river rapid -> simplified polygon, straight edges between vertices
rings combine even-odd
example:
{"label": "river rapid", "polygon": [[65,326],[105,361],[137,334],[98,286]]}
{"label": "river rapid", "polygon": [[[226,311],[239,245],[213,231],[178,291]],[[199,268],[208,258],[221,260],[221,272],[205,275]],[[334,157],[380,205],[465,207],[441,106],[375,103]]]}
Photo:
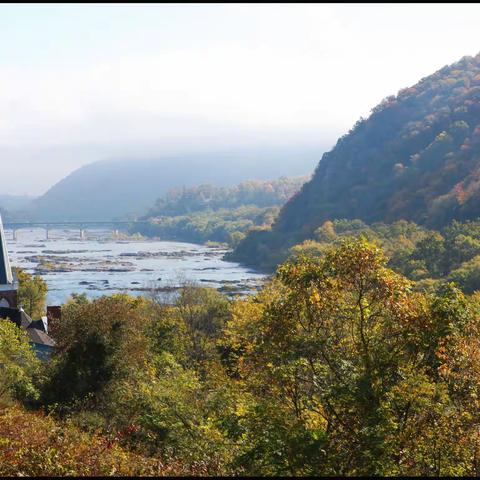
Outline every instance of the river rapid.
{"label": "river rapid", "polygon": [[151,240],[121,239],[114,237],[111,231],[102,229],[88,230],[82,240],[78,230],[54,229],[49,231],[48,240],[44,228],[19,229],[14,240],[12,231],[6,229],[6,238],[12,266],[18,266],[29,272],[41,275],[47,283],[49,288],[47,303],[52,305],[64,303],[72,293],[85,293],[91,298],[118,292],[125,292],[133,295],[170,294],[187,282],[213,287],[230,295],[253,293],[261,287],[266,276],[236,263],[224,261],[222,257],[228,251],[222,248],[179,242]]}

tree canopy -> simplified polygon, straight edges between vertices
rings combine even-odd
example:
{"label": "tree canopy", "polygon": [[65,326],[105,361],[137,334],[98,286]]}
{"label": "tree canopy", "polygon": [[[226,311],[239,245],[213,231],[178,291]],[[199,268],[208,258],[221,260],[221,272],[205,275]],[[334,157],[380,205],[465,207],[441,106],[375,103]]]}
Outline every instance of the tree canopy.
{"label": "tree canopy", "polygon": [[285,259],[284,253],[289,247],[313,236],[313,232],[326,221],[338,219],[359,219],[368,223],[381,222],[390,223],[401,219],[440,229],[454,219],[462,221],[475,219],[480,216],[479,204],[480,192],[479,174],[480,170],[480,55],[473,57],[464,57],[459,62],[441,69],[413,86],[399,91],[397,95],[388,97],[373,109],[370,116],[357,122],[349,132],[338,140],[334,148],[323,155],[311,180],[304,185],[299,193],[291,198],[283,208],[271,230],[252,233],[237,246],[236,259],[251,264],[269,263],[278,264],[278,259]]}
{"label": "tree canopy", "polygon": [[[426,260],[445,241],[469,246],[476,243],[461,237],[466,231],[461,224],[453,224],[438,237],[408,222],[371,228],[360,222],[341,221],[322,225],[316,239],[332,241],[322,245],[320,255],[307,255],[301,249],[288,261],[279,266],[270,283],[256,295],[231,300],[211,289],[188,284],[167,301],[161,297],[133,298],[123,293],[91,300],[77,295],[65,304],[62,319],[50,329],[58,345],[42,376],[34,376],[35,368],[26,368],[32,353],[15,324],[0,321],[0,355],[9,384],[10,400],[16,399],[37,412],[26,413],[17,405],[0,411],[0,472],[55,474],[63,472],[114,472],[137,472],[214,475],[446,476],[451,475],[475,476],[479,475],[480,321],[480,294],[467,295],[448,280],[425,288],[389,267],[389,259],[376,240],[346,235],[338,239],[338,232],[382,233],[387,249],[403,234],[405,245],[416,244]],[[26,444],[25,437],[8,419],[25,425],[33,444],[49,446],[36,452]],[[104,450],[107,454],[97,461],[90,457]],[[423,267],[441,271],[443,263]],[[42,410],[50,413],[49,419],[42,419]],[[53,433],[45,437],[45,428],[52,429]]]}

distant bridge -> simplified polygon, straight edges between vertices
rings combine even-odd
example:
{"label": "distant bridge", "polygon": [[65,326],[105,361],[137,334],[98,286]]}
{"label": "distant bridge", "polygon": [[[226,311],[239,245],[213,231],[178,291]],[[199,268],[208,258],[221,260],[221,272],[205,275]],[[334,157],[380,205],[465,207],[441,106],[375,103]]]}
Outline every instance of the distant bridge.
{"label": "distant bridge", "polygon": [[34,222],[5,222],[4,225],[5,229],[12,229],[13,240],[17,240],[17,231],[21,229],[30,228],[44,228],[46,232],[46,239],[49,239],[49,231],[53,228],[66,227],[75,228],[79,230],[80,239],[85,239],[85,232],[88,228],[111,227],[112,229],[112,233],[114,237],[118,236],[119,229],[117,227],[127,226],[129,227],[140,224],[148,224],[148,221],[135,220],[129,221],[78,221]]}

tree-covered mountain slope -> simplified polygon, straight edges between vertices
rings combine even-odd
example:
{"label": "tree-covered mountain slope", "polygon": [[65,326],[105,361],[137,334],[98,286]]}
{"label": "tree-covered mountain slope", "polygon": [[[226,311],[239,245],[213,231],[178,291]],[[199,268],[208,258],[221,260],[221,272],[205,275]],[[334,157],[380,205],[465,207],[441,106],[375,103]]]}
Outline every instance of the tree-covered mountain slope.
{"label": "tree-covered mountain slope", "polygon": [[303,175],[310,172],[318,160],[318,150],[310,147],[295,150],[291,148],[283,150],[262,147],[250,150],[203,153],[105,161],[96,162],[79,168],[50,188],[47,192],[32,203],[31,210],[37,219],[50,221],[81,220],[95,220],[102,221],[132,215],[144,215],[157,199],[173,188],[192,187],[202,184],[211,183],[220,186],[234,186],[240,182],[253,178],[266,180],[284,175],[288,176]]}
{"label": "tree-covered mountain slope", "polygon": [[269,181],[261,180],[248,180],[232,187],[221,187],[209,184],[204,184],[190,188],[172,189],[165,195],[157,200],[155,204],[147,213],[146,218],[183,215],[199,211],[212,210],[218,210],[224,208],[232,209],[246,205],[254,205],[258,207],[270,207],[284,204],[288,199],[294,195],[309,178],[308,176],[300,176],[296,177],[282,177],[278,179]]}
{"label": "tree-covered mountain slope", "polygon": [[327,220],[342,218],[389,222],[404,219],[431,227],[441,227],[453,219],[465,220],[478,217],[480,213],[480,54],[475,57],[465,57],[455,64],[445,67],[411,87],[403,89],[395,96],[388,97],[373,109],[369,118],[358,121],[349,133],[340,138],[332,150],[324,154],[311,179],[284,207],[271,230],[252,232],[237,248],[233,258],[252,264],[274,264],[285,256],[289,246],[312,236],[315,229]]}
{"label": "tree-covered mountain slope", "polygon": [[142,219],[150,222],[136,225],[132,228],[132,233],[139,233],[149,236],[159,237],[165,240],[174,240],[203,243],[209,241],[226,243],[233,247],[237,245],[251,228],[271,225],[283,204],[300,189],[304,182],[308,180],[308,175],[299,177],[282,177],[273,181],[248,180],[232,187],[221,187],[209,184],[203,184],[196,187],[169,190],[167,194],[157,200],[155,204]]}

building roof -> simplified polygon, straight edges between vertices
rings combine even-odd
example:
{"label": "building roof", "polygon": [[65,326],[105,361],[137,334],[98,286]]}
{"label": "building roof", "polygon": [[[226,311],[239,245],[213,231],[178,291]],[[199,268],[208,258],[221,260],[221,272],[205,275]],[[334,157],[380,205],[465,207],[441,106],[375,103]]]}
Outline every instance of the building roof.
{"label": "building roof", "polygon": [[42,317],[41,319],[32,321],[29,326],[28,328],[35,328],[42,331],[46,333],[48,333],[48,322],[47,317]]}
{"label": "building roof", "polygon": [[0,318],[7,318],[14,322],[19,328],[25,329],[29,327],[32,322],[32,320],[26,312],[21,309],[4,307],[0,307]]}
{"label": "building roof", "polygon": [[26,312],[21,309],[10,308],[4,307],[0,307],[0,318],[8,319],[16,324],[20,328],[26,331],[29,337],[31,343],[51,347],[55,346],[55,342],[45,331],[45,326],[42,320],[33,321]]}
{"label": "building roof", "polygon": [[0,214],[0,285],[13,284],[14,283],[13,276],[9,260],[9,257],[6,242],[5,234],[1,217]]}
{"label": "building roof", "polygon": [[29,336],[31,342],[35,344],[39,344],[48,346],[52,347],[55,346],[55,343],[51,337],[49,336],[44,332],[38,329],[29,327],[28,329],[27,327],[27,333]]}

